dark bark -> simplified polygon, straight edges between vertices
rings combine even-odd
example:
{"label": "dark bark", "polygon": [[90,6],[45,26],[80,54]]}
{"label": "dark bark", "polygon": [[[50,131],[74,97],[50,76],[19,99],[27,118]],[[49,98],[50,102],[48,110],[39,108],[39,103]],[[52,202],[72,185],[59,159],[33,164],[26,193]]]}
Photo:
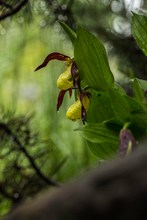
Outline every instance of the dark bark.
{"label": "dark bark", "polygon": [[80,219],[89,220],[99,219],[128,220],[143,220],[147,219],[146,213],[147,207],[147,149],[142,148],[124,159],[111,162],[105,163],[100,167],[89,173],[77,181],[67,184],[60,188],[54,190],[54,192],[48,192],[40,198],[35,199],[29,203],[24,204],[12,212],[5,220],[13,220],[17,219],[22,220],[48,220],[46,219],[55,220],[82,220]]}

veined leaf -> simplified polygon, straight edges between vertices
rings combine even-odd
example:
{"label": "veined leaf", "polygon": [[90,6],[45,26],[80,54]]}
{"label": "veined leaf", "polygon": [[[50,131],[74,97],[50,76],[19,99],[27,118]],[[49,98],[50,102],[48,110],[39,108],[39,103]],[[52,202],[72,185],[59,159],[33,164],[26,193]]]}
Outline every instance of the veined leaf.
{"label": "veined leaf", "polygon": [[117,155],[118,148],[118,144],[116,145],[109,143],[104,143],[98,144],[100,143],[95,143],[88,141],[86,141],[87,144],[92,153],[96,155],[98,158],[99,159],[105,160],[115,156]]}
{"label": "veined leaf", "polygon": [[74,56],[79,72],[81,79],[85,81],[86,82],[88,86],[97,90],[98,91],[102,91],[106,90],[112,86],[114,82],[114,78],[111,72],[108,61],[106,52],[104,47],[100,40],[90,33],[81,27],[79,27],[78,30],[77,37],[75,45]]}
{"label": "veined leaf", "polygon": [[141,106],[141,102],[140,104],[135,98],[129,96],[125,96],[125,98],[127,101],[129,105],[130,111],[131,114],[136,113],[144,113],[144,109],[142,105]]}
{"label": "veined leaf", "polygon": [[87,122],[90,123],[94,123],[108,121],[112,119],[118,122],[119,126],[121,124],[122,126],[127,122],[130,120],[131,116],[130,112],[131,112],[130,104],[128,103],[130,100],[126,98],[127,96],[124,91],[119,88],[119,87],[117,88],[113,88],[106,90],[108,91],[100,92],[93,92],[92,95],[90,106],[90,107],[87,114]]}
{"label": "veined leaf", "polygon": [[142,50],[145,55],[147,55],[147,17],[143,15],[140,15],[133,13],[132,20],[132,34],[139,46]]}
{"label": "veined leaf", "polygon": [[106,159],[116,153],[118,148],[118,144],[119,140],[118,141],[118,136],[117,132],[114,132],[108,128],[107,127],[105,124],[101,123],[91,123],[77,129],[76,130],[80,131],[85,139],[89,147],[93,153],[101,159]]}
{"label": "veined leaf", "polygon": [[147,90],[147,80],[144,80],[136,78],[133,80],[135,80],[139,83],[140,87],[144,90]]}
{"label": "veined leaf", "polygon": [[90,123],[96,123],[105,121],[110,119],[114,117],[113,111],[112,110],[110,101],[109,96],[107,92],[103,92],[99,93],[93,90],[90,105],[90,107],[87,114],[87,122]]}
{"label": "veined leaf", "polygon": [[134,128],[136,124],[136,128],[137,126],[141,128],[142,128],[147,131],[147,113],[135,113],[137,114],[133,114],[132,117],[132,123],[134,124]]}
{"label": "veined leaf", "polygon": [[129,121],[131,116],[130,113],[130,108],[127,100],[125,95],[120,95],[122,94],[118,91],[120,90],[115,89],[111,89],[107,92],[109,93],[110,103],[112,110],[116,119],[118,119],[123,124]]}
{"label": "veined leaf", "polygon": [[107,127],[105,124],[101,123],[90,123],[86,125],[76,129],[76,130],[81,131],[84,138],[89,141],[95,143],[107,143],[116,144],[118,143],[118,139],[117,134],[108,128]]}
{"label": "veined leaf", "polygon": [[[142,104],[144,99],[143,89],[142,88],[139,81],[137,79],[133,79],[132,82],[133,92],[136,99]],[[147,83],[146,84],[147,86]]]}
{"label": "veined leaf", "polygon": [[59,22],[61,26],[64,30],[70,39],[73,45],[74,45],[75,41],[77,37],[76,33],[67,25],[63,22],[59,21],[61,22]]}

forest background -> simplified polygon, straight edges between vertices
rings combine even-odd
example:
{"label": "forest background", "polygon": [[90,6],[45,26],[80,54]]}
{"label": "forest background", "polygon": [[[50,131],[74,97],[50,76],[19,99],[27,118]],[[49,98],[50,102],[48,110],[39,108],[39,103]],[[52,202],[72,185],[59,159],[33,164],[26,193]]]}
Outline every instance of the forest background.
{"label": "forest background", "polygon": [[[35,68],[40,64],[46,55],[52,52],[57,51],[72,57],[73,55],[73,49],[70,41],[60,25],[58,21],[62,21],[69,25],[72,29],[76,30],[78,23],[100,38],[104,44],[107,51],[110,66],[115,76],[115,80],[119,83],[126,89],[127,93],[131,93],[129,80],[132,75],[143,79],[147,79],[146,73],[147,69],[147,60],[138,47],[131,34],[131,11],[144,13],[147,8],[147,2],[142,0],[80,0],[47,0],[13,1],[9,0],[7,1],[0,1],[0,67],[1,67],[0,74],[0,216],[5,215],[11,207],[23,200],[32,196],[51,185],[55,185],[58,183],[63,183],[73,178],[77,177],[80,173],[101,162],[89,149],[80,134],[74,130],[83,122],[73,122],[67,119],[65,115],[66,110],[73,102],[74,98],[70,99],[66,96],[63,104],[59,112],[56,112],[56,101],[59,91],[56,86],[56,81],[59,74],[63,72],[64,68],[63,63],[52,62],[47,68],[39,72],[34,72]],[[16,7],[22,4],[22,7]]]}

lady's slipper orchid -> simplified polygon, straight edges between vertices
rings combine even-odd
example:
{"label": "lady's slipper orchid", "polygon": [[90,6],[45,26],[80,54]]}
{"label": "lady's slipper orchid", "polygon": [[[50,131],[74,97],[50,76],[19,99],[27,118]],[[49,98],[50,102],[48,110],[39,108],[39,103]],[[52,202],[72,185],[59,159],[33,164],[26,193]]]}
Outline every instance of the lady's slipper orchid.
{"label": "lady's slipper orchid", "polygon": [[53,60],[57,59],[55,60],[65,61],[66,63],[67,69],[61,74],[60,75],[57,80],[57,87],[61,90],[58,96],[57,107],[57,111],[58,111],[63,101],[64,96],[67,91],[68,91],[70,96],[71,98],[73,88],[74,90],[79,90],[79,95],[78,99],[68,110],[66,114],[67,118],[68,118],[74,121],[78,119],[82,118],[83,122],[84,122],[86,117],[86,113],[88,110],[90,102],[89,93],[83,91],[81,87],[81,81],[78,73],[78,69],[74,60],[70,58],[70,57],[57,52],[53,52],[46,57],[42,64],[38,66],[35,70],[36,71],[44,67],[48,64],[49,61]]}
{"label": "lady's slipper orchid", "polygon": [[88,94],[86,93],[84,94],[83,92],[82,96],[84,97],[80,98],[82,97],[78,97],[77,101],[72,105],[71,105],[67,111],[66,115],[68,119],[72,119],[70,120],[75,121],[81,118],[82,118],[83,122],[85,120],[86,112],[88,111],[90,103],[90,99]]}
{"label": "lady's slipper orchid", "polygon": [[59,77],[57,81],[57,87],[60,89],[65,90],[69,89],[73,87],[73,80],[72,76],[71,71],[72,64],[70,64],[65,71],[65,72],[62,73]]}

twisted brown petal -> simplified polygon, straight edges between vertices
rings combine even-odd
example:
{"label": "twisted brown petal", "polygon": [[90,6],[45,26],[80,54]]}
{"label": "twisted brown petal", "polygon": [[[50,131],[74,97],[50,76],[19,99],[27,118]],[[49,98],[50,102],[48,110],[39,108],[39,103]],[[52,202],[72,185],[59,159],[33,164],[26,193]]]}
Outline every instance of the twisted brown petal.
{"label": "twisted brown petal", "polygon": [[70,57],[57,52],[52,52],[54,53],[49,54],[45,59],[42,64],[38,66],[35,70],[36,71],[46,66],[47,65],[49,61],[56,59],[57,60],[64,61],[68,61],[66,60],[70,59]]}
{"label": "twisted brown petal", "polygon": [[63,101],[63,100],[65,93],[69,90],[61,90],[58,96],[57,105],[57,111],[58,111]]}
{"label": "twisted brown petal", "polygon": [[75,62],[73,62],[72,65],[71,69],[71,73],[73,80],[73,84],[75,88],[76,86],[76,79],[77,71],[77,67]]}
{"label": "twisted brown petal", "polygon": [[80,95],[80,100],[82,105],[81,112],[81,117],[83,124],[85,124],[86,116],[86,110],[84,106],[82,101],[85,95],[85,94],[81,92]]}

